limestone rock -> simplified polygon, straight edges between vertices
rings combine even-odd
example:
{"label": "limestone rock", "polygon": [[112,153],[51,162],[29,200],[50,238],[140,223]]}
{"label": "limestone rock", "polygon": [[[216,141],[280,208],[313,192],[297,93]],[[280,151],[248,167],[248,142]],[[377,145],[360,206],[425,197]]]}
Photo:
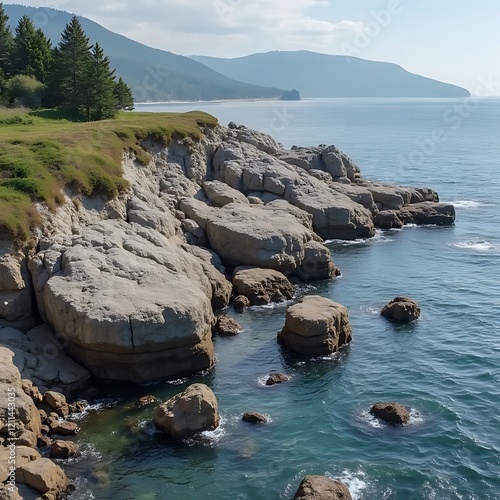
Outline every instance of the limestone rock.
{"label": "limestone rock", "polygon": [[76,457],[80,455],[80,450],[79,445],[75,443],[70,441],[56,440],[50,446],[50,458],[55,459],[66,459]]}
{"label": "limestone rock", "polygon": [[327,355],[338,351],[341,346],[350,342],[352,338],[352,333],[349,321],[347,308],[328,299],[318,296],[305,296],[302,301],[292,306],[287,310],[285,326],[278,335],[278,342],[288,350],[307,355]]}
{"label": "limestone rock", "polygon": [[380,212],[375,216],[374,221],[376,227],[383,229],[400,229],[404,224],[399,217],[397,211],[387,210]]}
{"label": "limestone rock", "polygon": [[116,380],[141,382],[157,378],[195,372],[211,366],[214,360],[211,332],[213,320],[211,305],[212,288],[197,259],[151,229],[109,220],[87,228],[82,235],[73,236],[63,255],[61,272],[49,279],[44,288],[44,302],[48,319],[65,343],[68,351],[98,377]]}
{"label": "limestone rock", "polygon": [[296,273],[298,277],[305,281],[309,281],[326,279],[336,277],[341,274],[340,270],[335,266],[331,258],[330,250],[324,245],[316,241],[309,241],[304,246],[304,258],[299,267],[297,268]]}
{"label": "limestone rock", "polygon": [[396,297],[385,306],[381,311],[381,315],[390,319],[396,322],[407,323],[417,320],[420,316],[421,310],[415,301],[407,297]]}
{"label": "limestone rock", "polygon": [[226,316],[219,316],[217,320],[215,327],[215,331],[218,335],[223,336],[234,336],[242,331],[242,327],[238,322],[233,319]]}
{"label": "limestone rock", "polygon": [[16,478],[19,483],[24,484],[38,491],[43,494],[49,492],[53,492],[57,495],[65,491],[68,486],[68,480],[63,470],[49,459],[45,458],[41,458],[19,467],[16,472]]}
{"label": "limestone rock", "polygon": [[[16,467],[19,467],[32,461],[41,458],[40,453],[33,448],[15,444],[15,459]],[[12,458],[12,453],[11,448],[2,446],[0,446],[0,483],[4,482],[8,479],[10,472],[9,458]]]}
{"label": "limestone rock", "polygon": [[203,188],[205,191],[209,200],[216,206],[221,207],[231,203],[238,203],[249,204],[249,201],[245,195],[222,182],[218,181],[207,181],[203,183]]}
{"label": "limestone rock", "polygon": [[286,274],[293,273],[297,267],[302,262],[304,253],[304,244],[312,239],[311,234],[294,216],[266,206],[231,204],[220,209],[212,215],[207,224],[207,235],[213,249],[219,254],[226,266],[232,269],[239,266],[254,266],[278,270]]}
{"label": "limestone rock", "polygon": [[410,414],[407,408],[400,404],[392,402],[392,403],[381,402],[374,404],[370,410],[370,413],[376,417],[383,420],[388,423],[394,425],[404,425],[408,423],[410,418]]}
{"label": "limestone rock", "polygon": [[268,421],[267,417],[264,415],[260,413],[256,412],[247,412],[243,414],[242,419],[243,421],[251,423],[267,423]]}
{"label": "limestone rock", "polygon": [[155,426],[170,436],[175,439],[184,439],[202,431],[216,429],[219,424],[218,404],[214,393],[205,384],[193,384],[181,393],[175,396],[160,406],[155,410],[153,418]]}
{"label": "limestone rock", "polygon": [[269,303],[290,300],[294,295],[294,291],[293,287],[287,278],[281,272],[270,269],[249,268],[236,268],[234,272],[233,283],[234,288],[237,294],[248,297],[252,305],[264,305]]}
{"label": "limestone rock", "polygon": [[340,481],[333,480],[323,476],[305,476],[301,482],[292,500],[353,500],[348,487]]}

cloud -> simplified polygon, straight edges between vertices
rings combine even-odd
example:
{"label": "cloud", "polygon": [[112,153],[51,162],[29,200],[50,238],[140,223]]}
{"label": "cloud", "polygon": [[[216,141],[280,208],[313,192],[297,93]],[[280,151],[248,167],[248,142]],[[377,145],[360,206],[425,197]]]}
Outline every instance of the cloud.
{"label": "cloud", "polygon": [[120,0],[35,0],[27,3],[36,7],[46,6],[72,12],[89,18],[109,29],[151,46],[182,54],[201,54],[223,56],[235,56],[261,51],[276,50],[321,49],[326,52],[335,52],[342,39],[363,29],[363,24],[355,21],[322,19],[313,14],[318,8],[328,6],[331,2],[324,0],[143,0],[139,3]]}

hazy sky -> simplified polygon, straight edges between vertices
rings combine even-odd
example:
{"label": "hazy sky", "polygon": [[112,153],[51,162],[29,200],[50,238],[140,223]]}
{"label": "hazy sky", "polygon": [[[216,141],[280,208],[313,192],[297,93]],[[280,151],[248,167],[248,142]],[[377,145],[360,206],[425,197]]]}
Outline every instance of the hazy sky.
{"label": "hazy sky", "polygon": [[142,0],[138,1],[118,0],[21,0],[15,2],[37,7],[48,6],[85,16],[111,30],[151,46],[185,55],[207,55],[223,57],[233,57],[274,50],[294,50],[305,49],[332,54],[349,54],[368,59],[394,62],[413,72],[466,87],[473,92],[482,78],[500,80],[500,0],[345,0]]}

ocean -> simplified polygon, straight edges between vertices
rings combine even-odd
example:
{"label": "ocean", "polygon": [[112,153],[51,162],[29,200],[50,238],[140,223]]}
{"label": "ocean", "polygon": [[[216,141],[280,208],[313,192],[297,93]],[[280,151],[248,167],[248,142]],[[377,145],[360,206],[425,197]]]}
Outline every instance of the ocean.
{"label": "ocean", "polygon": [[[380,232],[371,240],[328,242],[335,264],[343,271],[339,279],[309,284],[299,292],[320,294],[348,306],[353,332],[353,343],[336,356],[302,360],[284,353],[276,343],[276,333],[283,326],[287,304],[251,309],[239,316],[228,310],[245,328],[236,338],[215,338],[217,365],[213,371],[188,379],[133,387],[102,384],[99,399],[82,418],[79,438],[85,458],[74,460],[66,470],[78,486],[72,499],[197,500],[201,498],[226,499],[290,499],[304,474],[323,474],[347,482],[354,500],[500,499],[500,99],[352,99],[156,104],[137,105],[137,111],[186,111],[199,108],[216,116],[223,125],[231,121],[270,133],[285,146],[335,144],[359,165],[365,177],[403,185],[431,187],[439,192],[441,200],[455,204],[458,219],[453,227],[416,227]],[[152,409],[136,410],[133,405],[136,398],[150,393],[165,400],[195,381],[207,383],[217,395],[222,417],[220,428],[197,439],[172,445],[150,425]],[[422,318],[411,325],[394,325],[378,315],[383,305],[397,295],[409,295],[422,306]],[[411,424],[401,428],[386,426],[370,417],[368,410],[376,401],[397,401],[411,408]],[[256,410],[269,416],[269,424],[257,426],[241,422],[241,413]],[[265,376],[276,369],[292,376],[290,383],[266,388]]]}

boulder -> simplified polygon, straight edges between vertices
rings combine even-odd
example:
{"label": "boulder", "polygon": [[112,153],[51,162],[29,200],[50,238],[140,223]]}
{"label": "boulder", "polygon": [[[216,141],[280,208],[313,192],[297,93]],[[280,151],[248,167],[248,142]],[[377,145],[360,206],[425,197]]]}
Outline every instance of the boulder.
{"label": "boulder", "polygon": [[48,492],[52,492],[56,495],[63,493],[68,487],[68,480],[63,470],[57,465],[49,459],[42,458],[28,463],[16,469],[16,481],[38,491],[43,494]]}
{"label": "boulder", "polygon": [[21,496],[18,487],[14,486],[1,485],[0,488],[0,500],[28,500],[25,495]]}
{"label": "boulder", "polygon": [[80,361],[97,377],[112,380],[142,382],[162,377],[171,377],[194,372],[210,367],[215,363],[211,333],[214,318],[211,306],[212,287],[198,259],[151,229],[115,220],[107,220],[84,229],[83,234],[72,236],[63,254],[61,271],[49,279],[45,285],[43,295],[47,318],[73,357]]}
{"label": "boulder", "polygon": [[324,245],[317,241],[309,241],[304,246],[304,258],[300,265],[296,271],[297,276],[304,281],[309,281],[326,279],[340,276],[341,272],[332,262],[330,250]]}
{"label": "boulder", "polygon": [[243,295],[238,295],[233,301],[232,305],[237,312],[242,312],[247,308],[251,306],[251,303],[249,298]]}
{"label": "boulder", "polygon": [[381,402],[374,404],[370,410],[370,413],[374,416],[392,425],[404,425],[408,423],[410,418],[410,414],[408,409],[401,404],[392,402],[392,403]]}
{"label": "boulder", "polygon": [[252,266],[278,270],[286,274],[292,274],[304,259],[304,244],[312,239],[312,235],[294,216],[274,207],[255,205],[229,204],[215,212],[207,222],[207,233],[211,246],[220,256],[227,268],[233,269],[239,266]]}
{"label": "boulder", "polygon": [[9,459],[12,459],[14,453],[16,468],[38,459],[41,458],[40,453],[33,448],[15,444],[15,450],[9,447],[0,446],[0,483],[7,481],[11,472],[10,469]]}
{"label": "boulder", "polygon": [[338,351],[340,347],[352,341],[352,333],[347,308],[328,299],[318,296],[306,296],[298,303],[287,309],[285,326],[278,335],[278,341],[286,350],[307,355],[327,355]]}
{"label": "boulder", "polygon": [[50,434],[55,435],[68,436],[77,434],[80,430],[79,426],[74,422],[64,421],[58,420],[53,422],[50,428]]}
{"label": "boulder", "polygon": [[56,440],[50,446],[50,459],[67,459],[75,457],[80,456],[80,450],[79,445],[75,443],[70,441]]}
{"label": "boulder", "polygon": [[226,316],[219,316],[217,320],[215,327],[215,331],[218,335],[223,336],[235,336],[243,330],[241,326],[238,322],[231,318]]}
{"label": "boulder", "polygon": [[267,379],[266,382],[266,386],[270,386],[283,383],[289,381],[290,377],[287,375],[280,373],[275,372],[277,373],[271,373]]}
{"label": "boulder", "polygon": [[396,297],[387,304],[381,311],[381,315],[396,322],[407,323],[417,320],[420,316],[421,310],[415,301],[407,297]]}
{"label": "boulder", "polygon": [[209,200],[216,206],[221,207],[231,203],[236,203],[249,204],[249,201],[246,196],[237,190],[220,181],[207,181],[203,183],[203,188],[206,193]]}
{"label": "boulder", "polygon": [[68,402],[67,404],[66,398],[63,394],[53,391],[47,391],[44,395],[44,402],[48,404],[50,408],[57,412],[59,409],[68,407]]}
{"label": "boulder", "polygon": [[286,277],[281,272],[270,269],[264,269],[247,267],[234,269],[233,286],[237,294],[247,296],[252,305],[264,305],[269,303],[290,300],[294,295],[294,288]]}
{"label": "boulder", "polygon": [[141,408],[155,404],[159,401],[158,400],[155,396],[149,395],[139,398],[133,405],[137,408]]}
{"label": "boulder", "polygon": [[267,423],[268,421],[267,417],[264,415],[260,413],[256,412],[248,412],[243,414],[242,419],[243,421],[251,423]]}
{"label": "boulder", "polygon": [[194,435],[200,432],[217,428],[219,424],[218,404],[215,395],[210,388],[203,384],[193,384],[184,391],[156,408],[153,418],[155,426],[174,439],[183,439]]}
{"label": "boulder", "polygon": [[347,486],[342,482],[330,479],[324,476],[306,476],[301,482],[292,500],[352,500],[352,497]]}

